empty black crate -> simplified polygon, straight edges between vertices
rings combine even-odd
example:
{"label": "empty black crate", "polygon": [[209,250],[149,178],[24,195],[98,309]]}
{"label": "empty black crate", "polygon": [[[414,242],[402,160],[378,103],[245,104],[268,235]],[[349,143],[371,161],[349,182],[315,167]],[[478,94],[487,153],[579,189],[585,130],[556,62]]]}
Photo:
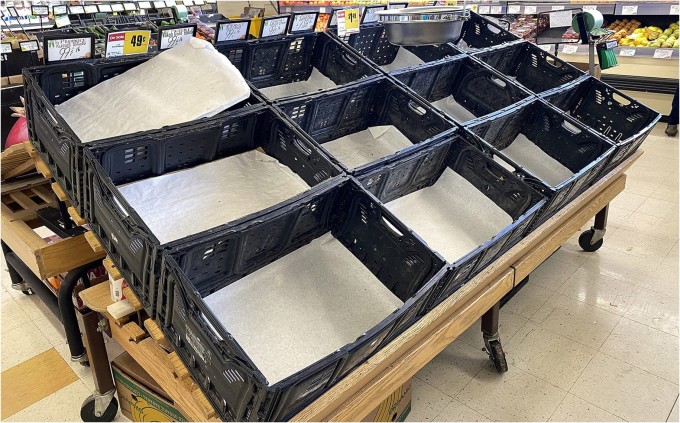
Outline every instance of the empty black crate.
{"label": "empty black crate", "polygon": [[[445,299],[472,277],[513,246],[525,235],[538,212],[545,205],[545,198],[523,181],[529,176],[519,167],[508,170],[472,146],[470,140],[474,136],[461,129],[454,138],[394,160],[386,161],[377,169],[357,175],[357,179],[390,210],[435,250],[451,263],[452,268],[434,296],[430,308]],[[419,192],[420,196],[400,203],[394,200]],[[506,214],[507,226],[498,225],[498,214]],[[432,187],[426,196],[424,190],[438,183],[442,184],[437,191]],[[488,238],[482,235],[471,236],[472,231],[489,233]],[[495,205],[498,210],[494,213],[487,211]],[[490,202],[483,202],[479,197],[486,197]],[[463,237],[471,240],[462,242]]]}
{"label": "empty black crate", "polygon": [[[296,174],[313,189],[341,172],[320,150],[270,109],[265,107],[256,110],[237,112],[199,124],[190,125],[183,131],[174,130],[134,137],[125,142],[101,142],[85,151],[83,174],[87,174],[86,187],[88,195],[85,217],[107,253],[119,267],[123,275],[152,316],[155,309],[155,288],[153,283],[159,265],[158,260],[161,250],[179,240],[163,244],[115,186],[127,183],[191,168],[195,166],[260,148]],[[256,215],[261,216],[305,193],[276,205],[236,220],[234,224]],[[174,225],[169,220],[164,227],[171,231]],[[230,222],[224,221],[221,226],[228,226]],[[195,181],[196,186],[202,181]]]}
{"label": "empty black crate", "polygon": [[[81,216],[84,212],[81,174],[77,170],[81,165],[83,148],[94,143],[83,144],[66,122],[56,110],[54,106],[63,102],[81,93],[103,81],[118,75],[144,62],[153,56],[118,59],[107,59],[61,63],[25,69],[23,74],[26,100],[26,113],[30,138],[42,158],[49,167],[55,179],[69,196],[70,201]],[[252,94],[250,98],[230,108],[230,111],[263,103]],[[117,142],[122,142],[137,135],[155,132],[146,131],[142,133],[121,136],[108,139]],[[170,127],[180,129],[183,124]]]}
{"label": "empty black crate", "polygon": [[406,85],[428,101],[440,111],[458,123],[467,125],[471,124],[477,119],[500,110],[528,98],[531,94],[508,78],[490,68],[467,56],[461,57],[426,65],[415,69],[392,73],[395,78]]}
{"label": "empty black crate", "polygon": [[584,75],[582,71],[531,43],[527,41],[511,44],[483,50],[474,55],[503,74],[513,79],[535,93],[540,93],[573,81]]}
{"label": "empty black crate", "polygon": [[[396,155],[418,146],[426,145],[430,141],[449,136],[454,126],[428,104],[401,86],[385,77],[376,80],[364,81],[317,95],[288,101],[276,102],[275,106],[279,108],[297,124],[333,158],[350,172],[370,166],[387,156]],[[381,132],[386,127],[389,132]]]}
{"label": "empty black crate", "polygon": [[[272,214],[266,219],[259,219],[171,248],[165,252],[158,315],[162,326],[183,361],[223,419],[237,421],[257,420],[276,421],[288,419],[398,335],[424,314],[431,295],[447,271],[443,261],[382,206],[378,200],[366,191],[351,177],[334,179],[334,184]],[[394,296],[405,303],[401,306],[395,306],[367,331],[340,348],[320,351],[322,357],[311,364],[300,363],[301,369],[271,385],[252,359],[253,349],[248,354],[243,347],[250,336],[234,335],[235,325],[225,326],[216,313],[223,313],[230,307],[251,308],[253,313],[277,314],[271,309],[259,309],[257,304],[221,303],[219,307],[209,305],[209,295],[247,283],[248,290],[254,286],[252,275],[291,257],[314,246],[308,244],[327,238],[360,267],[374,275],[373,281],[390,296]],[[318,296],[327,303],[337,302],[336,296],[327,294],[327,283],[351,284],[351,277],[343,276],[346,266],[329,270],[328,277],[318,279],[319,288],[302,296],[301,301],[312,301]],[[292,266],[285,283],[260,276],[257,283],[280,284],[286,289],[297,282],[293,279],[310,269]],[[368,297],[364,289],[350,290],[349,294],[355,303]],[[288,355],[295,356],[301,346],[273,340],[278,346],[283,343]],[[327,270],[340,260],[333,255],[327,258]],[[270,300],[283,303],[289,295],[283,294]],[[353,282],[366,285],[370,282],[362,278]],[[285,359],[280,351],[271,360]],[[268,354],[268,349],[260,348],[258,353]],[[309,316],[294,308],[294,314]]]}
{"label": "empty black crate", "polygon": [[[416,46],[402,46],[391,44],[387,38],[384,27],[381,23],[362,25],[359,33],[347,34],[339,39],[355,49],[364,57],[368,59],[376,66],[387,72],[408,68],[454,56],[461,55],[460,51],[448,44]],[[327,31],[338,37],[336,30],[332,28]]]}
{"label": "empty black crate", "polygon": [[614,145],[602,137],[592,132],[564,113],[539,99],[535,100],[495,115],[473,125],[469,129],[484,140],[476,140],[477,146],[498,161],[516,168],[523,168],[530,176],[524,180],[550,199],[532,226],[540,224],[588,187],[590,183],[598,178],[608,163],[614,150]]}
{"label": "empty black crate", "polygon": [[[280,38],[256,40],[218,46],[217,50],[228,57],[233,64],[240,70],[243,76],[259,89],[263,90],[262,94],[271,100],[300,95],[339,86],[378,74],[376,70],[358,54],[325,33],[312,33],[303,35],[290,35]],[[298,82],[297,86],[286,89],[281,86]],[[276,91],[272,87],[279,87]]]}
{"label": "empty black crate", "polygon": [[505,43],[519,40],[519,37],[511,33],[499,25],[471,11],[470,16],[464,23],[459,39],[451,43],[456,46],[459,50],[469,52],[499,45]]}
{"label": "empty black crate", "polygon": [[606,137],[615,144],[617,148],[607,168],[609,170],[616,166],[636,151],[659,120],[660,114],[612,87],[592,77],[588,77],[564,87],[555,89],[544,94],[544,98],[593,130]]}

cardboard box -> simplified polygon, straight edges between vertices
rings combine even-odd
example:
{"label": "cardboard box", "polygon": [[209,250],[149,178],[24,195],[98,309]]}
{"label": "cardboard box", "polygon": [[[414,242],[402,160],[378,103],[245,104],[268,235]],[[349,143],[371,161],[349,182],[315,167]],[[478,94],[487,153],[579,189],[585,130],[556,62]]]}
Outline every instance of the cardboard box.
{"label": "cardboard box", "polygon": [[164,391],[142,367],[125,351],[112,362],[112,369],[121,411],[123,415],[132,421],[139,422],[153,421],[158,422],[187,421],[181,411],[177,409]]}
{"label": "cardboard box", "polygon": [[365,422],[404,422],[411,410],[412,395],[411,391],[412,387],[412,379],[411,378],[389,396],[374,410],[361,421]]}

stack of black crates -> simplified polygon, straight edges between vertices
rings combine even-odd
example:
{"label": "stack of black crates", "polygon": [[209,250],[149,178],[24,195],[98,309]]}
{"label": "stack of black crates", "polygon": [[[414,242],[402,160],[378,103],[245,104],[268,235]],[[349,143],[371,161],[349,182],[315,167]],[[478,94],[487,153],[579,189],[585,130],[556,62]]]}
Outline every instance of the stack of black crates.
{"label": "stack of black crates", "polygon": [[[83,144],[56,111],[54,106],[149,59],[145,57],[63,63],[24,70],[27,112],[31,141],[141,301],[149,315],[158,319],[179,355],[224,420],[283,420],[291,417],[437,305],[637,149],[659,119],[659,114],[528,42],[523,41],[473,12],[457,42],[439,46],[405,47],[390,45],[380,23],[363,24],[359,34],[340,38],[331,29],[326,33],[287,34],[275,38],[222,44],[217,49],[231,59],[252,86],[251,98],[212,118]],[[294,375],[272,385],[206,305],[202,298],[330,232],[405,304],[357,340]],[[212,230],[162,245],[115,186],[195,166],[259,147],[298,174],[312,189],[287,201]],[[385,203],[434,184],[446,168],[460,175],[513,218],[511,224],[463,258],[450,264],[386,209]],[[413,145],[391,155],[355,168],[346,167],[323,146],[327,141],[377,125],[394,125]],[[574,175],[558,183],[544,180],[502,152],[521,134]],[[271,101],[257,89],[306,80],[315,69],[336,84],[336,88]],[[435,107],[431,103],[449,97],[473,116],[461,119]],[[386,70],[402,49],[421,60],[421,64]]]}

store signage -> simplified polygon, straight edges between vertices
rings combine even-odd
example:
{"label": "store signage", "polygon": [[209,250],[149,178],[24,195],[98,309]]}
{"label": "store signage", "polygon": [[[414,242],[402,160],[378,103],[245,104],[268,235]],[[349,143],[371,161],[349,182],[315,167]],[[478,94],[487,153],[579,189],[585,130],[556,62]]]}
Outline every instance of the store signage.
{"label": "store signage", "polygon": [[58,15],[68,14],[67,13],[67,7],[64,5],[56,5],[54,6],[53,7],[53,15],[57,16]]}
{"label": "store signage", "polygon": [[130,31],[121,31],[108,33],[106,40],[105,57],[108,58],[132,55],[147,53],[149,42],[151,35],[151,31],[147,30],[134,30]]}
{"label": "store signage", "polygon": [[490,10],[490,14],[494,15],[501,14],[502,14],[502,6],[498,5],[499,6],[491,6]]}
{"label": "store signage", "polygon": [[288,27],[288,23],[290,18],[289,14],[284,16],[276,16],[269,18],[263,18],[262,23],[260,38],[263,38],[281,35],[285,33]]}
{"label": "store signage", "polygon": [[152,8],[151,3],[150,1],[140,1],[142,2],[138,2],[138,7],[141,9],[150,9]]}
{"label": "store signage", "polygon": [[172,48],[189,41],[195,35],[197,27],[194,23],[193,25],[188,25],[160,28],[159,33],[159,51]]}
{"label": "store signage", "polygon": [[85,13],[97,13],[98,11],[97,5],[85,5],[84,7]]}
{"label": "store signage", "polygon": [[577,45],[564,45],[563,48],[562,53],[567,54],[573,54],[577,53],[578,49]]}
{"label": "store signage", "polygon": [[568,10],[564,11],[553,12],[549,13],[549,27],[552,28],[570,27],[572,23],[572,12]]}
{"label": "store signage", "polygon": [[316,23],[318,17],[318,13],[314,12],[309,12],[307,13],[296,13],[292,15],[291,20],[291,27],[289,31],[291,33],[298,33],[314,31]]}
{"label": "store signage", "polygon": [[337,21],[338,35],[343,36],[347,34],[355,33],[359,33],[359,12],[358,8],[354,8],[348,9],[341,10],[337,12]]}
{"label": "store signage", "polygon": [[537,8],[534,4],[534,6],[529,6],[529,5],[524,7],[524,14],[536,14],[537,10]]}
{"label": "store signage", "polygon": [[27,41],[23,41],[19,42],[20,50],[23,52],[37,51],[39,48],[38,41],[36,40],[29,40]]}
{"label": "store signage", "polygon": [[673,54],[673,49],[656,49],[653,54],[653,58],[658,59],[671,59]]}
{"label": "store signage", "polygon": [[31,14],[34,16],[45,16],[49,15],[49,10],[48,6],[40,6],[32,5],[31,8]]}
{"label": "store signage", "polygon": [[111,8],[113,12],[120,12],[124,11],[124,7],[123,4],[117,3],[113,3],[115,4],[111,4]]}
{"label": "store signage", "polygon": [[389,3],[387,7],[388,10],[397,9],[407,8],[408,7],[408,3]]}
{"label": "store signage", "polygon": [[90,59],[94,57],[94,35],[77,34],[73,35],[45,36],[43,40],[44,50],[44,61],[46,64],[55,62],[75,60]]}
{"label": "store signage", "polygon": [[623,5],[622,8],[621,14],[624,15],[637,15],[638,13],[638,6],[636,5]]}
{"label": "store signage", "polygon": [[551,8],[552,11],[557,11],[564,10],[564,5],[553,5]]}
{"label": "store signage", "polygon": [[183,0],[183,4],[186,6],[193,6],[194,4],[193,0]]}
{"label": "store signage", "polygon": [[377,22],[379,19],[379,15],[375,12],[381,11],[386,9],[386,6],[382,5],[384,6],[379,6],[365,7],[364,12],[361,19],[361,23],[364,24]]}
{"label": "store signage", "polygon": [[66,15],[60,15],[55,17],[55,24],[57,28],[60,28],[71,25],[71,22],[69,16],[65,14]]}
{"label": "store signage", "polygon": [[247,19],[242,20],[218,21],[215,28],[217,28],[215,42],[218,43],[242,40],[246,40],[248,36],[250,24],[251,21]]}
{"label": "store signage", "polygon": [[486,5],[479,5],[478,8],[478,13],[481,14],[489,14],[490,12],[490,6]]}
{"label": "store signage", "polygon": [[507,11],[508,9],[508,14],[520,14],[521,8],[521,6],[519,5],[508,5]]}
{"label": "store signage", "polygon": [[597,10],[597,5],[583,5],[582,8],[583,11],[593,11]]}
{"label": "store signage", "polygon": [[2,42],[1,45],[1,49],[0,53],[5,54],[13,53],[12,52],[12,46],[10,42]]}
{"label": "store signage", "polygon": [[158,9],[163,8],[167,7],[166,6],[164,1],[154,1],[153,4],[154,4],[154,8]]}
{"label": "store signage", "polygon": [[102,4],[98,5],[99,12],[112,12],[111,5],[107,4]]}
{"label": "store signage", "polygon": [[72,14],[80,14],[85,13],[84,11],[84,7],[82,6],[69,6],[69,13]]}
{"label": "store signage", "polygon": [[165,0],[165,6],[170,8],[176,5],[176,1],[174,0]]}
{"label": "store signage", "polygon": [[204,0],[194,0],[194,4],[200,6],[205,4]]}
{"label": "store signage", "polygon": [[135,4],[131,2],[125,2],[127,3],[123,3],[123,6],[126,11],[133,11],[137,10],[137,8]]}
{"label": "store signage", "polygon": [[619,52],[620,57],[621,56],[628,57],[634,56],[636,52],[636,49],[632,48],[621,48]]}
{"label": "store signage", "polygon": [[680,5],[678,4],[672,4],[670,7],[670,15],[679,15],[680,13]]}

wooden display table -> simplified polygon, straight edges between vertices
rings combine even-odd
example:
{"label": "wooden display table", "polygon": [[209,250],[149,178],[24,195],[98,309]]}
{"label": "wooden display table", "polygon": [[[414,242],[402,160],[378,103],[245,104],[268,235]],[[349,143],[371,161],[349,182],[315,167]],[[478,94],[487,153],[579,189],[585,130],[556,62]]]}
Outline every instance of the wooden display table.
{"label": "wooden display table", "polygon": [[[640,150],[578,197],[426,315],[401,335],[291,419],[297,421],[359,421],[382,402],[386,393],[392,392],[414,375],[478,319],[483,316],[483,326],[497,326],[498,306],[500,300],[573,235],[581,229],[593,216],[598,215],[603,229],[606,222],[606,206],[624,189],[626,177],[624,173],[641,155]],[[168,394],[189,419],[197,421],[216,420],[216,414],[181,363],[153,322],[149,318],[140,324],[114,318],[105,310],[112,303],[107,284],[82,291],[80,296],[88,307],[103,314],[108,320],[112,335],[145,369]],[[100,361],[103,357],[90,357],[91,361]]]}

